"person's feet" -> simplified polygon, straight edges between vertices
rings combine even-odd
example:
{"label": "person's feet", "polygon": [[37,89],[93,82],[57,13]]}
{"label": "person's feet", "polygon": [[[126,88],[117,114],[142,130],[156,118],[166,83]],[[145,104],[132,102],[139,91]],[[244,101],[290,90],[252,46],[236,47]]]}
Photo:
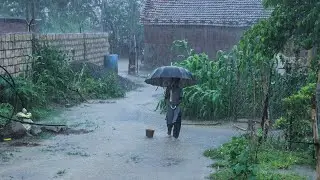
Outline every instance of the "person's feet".
{"label": "person's feet", "polygon": [[175,142],[179,142],[180,140],[178,138],[174,137],[173,140]]}

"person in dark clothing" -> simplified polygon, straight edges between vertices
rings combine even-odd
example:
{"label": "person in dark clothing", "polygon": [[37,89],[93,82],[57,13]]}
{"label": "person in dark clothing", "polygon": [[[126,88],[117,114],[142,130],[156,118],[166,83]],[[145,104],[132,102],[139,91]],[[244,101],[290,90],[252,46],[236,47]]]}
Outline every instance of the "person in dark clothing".
{"label": "person in dark clothing", "polygon": [[177,139],[179,136],[181,128],[181,118],[182,114],[181,109],[179,106],[181,102],[183,94],[182,88],[179,87],[179,83],[180,79],[178,78],[174,78],[172,82],[171,86],[167,87],[165,94],[165,100],[167,103],[167,111],[166,118],[168,131],[167,133],[170,137],[173,129],[173,137]]}

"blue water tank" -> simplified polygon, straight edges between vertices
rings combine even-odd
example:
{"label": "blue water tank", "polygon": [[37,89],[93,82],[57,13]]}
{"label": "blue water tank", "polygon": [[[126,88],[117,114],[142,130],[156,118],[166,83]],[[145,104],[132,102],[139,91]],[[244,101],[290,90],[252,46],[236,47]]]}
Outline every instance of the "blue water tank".
{"label": "blue water tank", "polygon": [[109,70],[114,71],[117,75],[118,73],[118,62],[119,56],[116,54],[109,54],[111,55],[106,55],[104,59],[104,67]]}

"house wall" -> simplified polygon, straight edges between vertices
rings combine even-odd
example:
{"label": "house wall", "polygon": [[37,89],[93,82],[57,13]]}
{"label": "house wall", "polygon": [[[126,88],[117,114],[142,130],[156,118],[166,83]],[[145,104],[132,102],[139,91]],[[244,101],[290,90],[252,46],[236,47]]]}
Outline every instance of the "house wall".
{"label": "house wall", "polygon": [[[72,61],[85,61],[94,63],[99,65],[103,65],[104,57],[106,55],[109,53],[109,49],[108,34],[104,33],[88,33],[82,34],[34,34],[34,39],[40,43],[45,43],[60,50]],[[30,69],[32,62],[32,58],[30,58],[32,55],[32,34],[24,33],[13,33],[9,34],[0,34],[0,65],[6,68],[9,73],[13,75],[17,75]],[[0,68],[0,75],[5,72]]]}
{"label": "house wall", "polygon": [[191,47],[197,51],[195,52],[204,52],[209,55],[210,58],[214,58],[218,50],[228,50],[232,48],[240,39],[242,35],[246,28],[223,27],[205,26],[173,26],[165,25],[167,26],[153,25],[144,25],[145,51],[145,65],[148,67],[154,67],[162,65],[169,65],[173,56],[170,51],[170,48],[174,40],[187,40]]}
{"label": "house wall", "polygon": [[7,33],[24,32],[28,32],[28,30],[26,20],[22,19],[8,18],[0,18],[0,34],[3,33]]}

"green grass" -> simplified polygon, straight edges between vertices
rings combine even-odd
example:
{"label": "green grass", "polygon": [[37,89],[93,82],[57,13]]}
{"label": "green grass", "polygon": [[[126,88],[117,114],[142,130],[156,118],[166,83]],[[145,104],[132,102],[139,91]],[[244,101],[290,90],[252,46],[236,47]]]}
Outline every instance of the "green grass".
{"label": "green grass", "polygon": [[[297,165],[310,166],[314,164],[314,160],[312,158],[312,154],[307,151],[289,151],[281,149],[277,149],[267,143],[260,146],[258,150],[257,157],[257,166],[256,179],[261,180],[302,180],[307,179],[295,173],[278,173],[277,170],[290,170],[291,166]],[[243,140],[238,140],[241,138],[233,138],[233,140],[229,142],[224,144],[220,148],[206,150],[203,155],[216,161],[211,167],[216,169],[218,171],[210,175],[210,179],[220,180],[231,179],[237,179],[233,173],[232,169],[235,168],[229,163],[235,161],[230,159],[231,155],[233,152],[231,151],[232,147],[246,146],[246,143],[242,143]]]}
{"label": "green grass", "polygon": [[[259,171],[257,175],[257,180],[307,180],[307,178],[297,175],[299,174],[293,173],[287,174],[275,173],[268,171]],[[209,179],[216,180],[238,180],[236,176],[235,178],[232,174],[232,170],[230,168],[226,168],[221,170],[220,170],[216,173],[210,175],[209,178]]]}
{"label": "green grass", "polygon": [[274,173],[269,171],[260,171],[258,174],[258,175],[257,179],[266,180],[305,180],[308,178],[304,177],[303,177],[295,173],[285,174],[278,173]]}
{"label": "green grass", "polygon": [[308,162],[307,162],[305,158],[307,158],[305,153],[300,152],[286,151],[279,150],[275,149],[271,149],[267,150],[262,150],[259,154],[258,152],[258,157],[261,168],[266,169],[289,169],[291,166],[296,165],[308,165],[312,164],[312,161]]}

